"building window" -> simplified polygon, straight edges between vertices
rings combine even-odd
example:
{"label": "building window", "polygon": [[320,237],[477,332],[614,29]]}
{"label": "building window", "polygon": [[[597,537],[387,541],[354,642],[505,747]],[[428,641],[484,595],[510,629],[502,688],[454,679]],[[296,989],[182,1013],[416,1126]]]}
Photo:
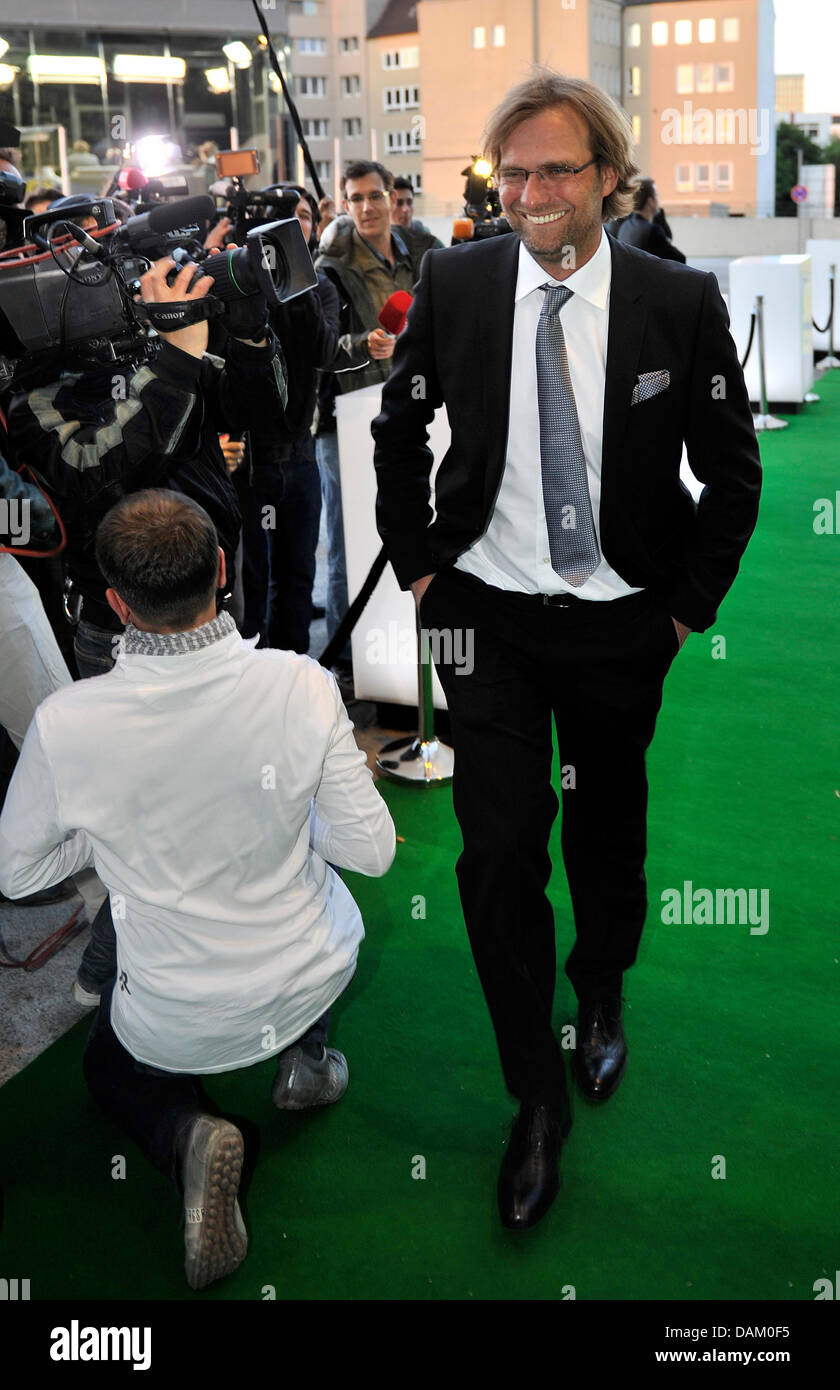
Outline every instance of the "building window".
{"label": "building window", "polygon": [[675,43],[679,45],[687,45],[692,43],[692,20],[677,20],[674,26],[674,33]]}
{"label": "building window", "polygon": [[338,39],[338,50],[341,54],[357,52],[359,48],[359,41],[358,37],[346,37]]}
{"label": "building window", "polygon": [[326,50],[326,41],[322,38],[299,38],[297,41],[297,49],[300,54],[304,55],[323,54]]}
{"label": "building window", "polygon": [[730,62],[716,64],[716,90],[720,92],[731,92],[734,88],[734,64]]}
{"label": "building window", "polygon": [[732,162],[726,162],[722,163],[717,163],[715,167],[715,186],[717,190],[724,191],[731,191],[732,187],[733,167]]}
{"label": "building window", "polygon": [[716,113],[716,127],[715,131],[717,144],[735,144],[735,111],[718,109]]}
{"label": "building window", "polygon": [[497,47],[501,47],[505,46],[505,25],[494,25],[492,29],[492,46]]}
{"label": "building window", "polygon": [[698,163],[695,167],[695,188],[699,191],[711,189],[711,165],[707,163]]}
{"label": "building window", "polygon": [[387,131],[385,134],[385,144],[386,154],[392,155],[405,153],[410,146],[411,136],[411,132],[399,130],[401,131]]}
{"label": "building window", "polygon": [[383,92],[383,108],[385,112],[402,111],[419,107],[420,101],[420,87],[387,88]]}
{"label": "building window", "polygon": [[651,38],[653,46],[664,46],[668,44],[669,38],[669,26],[668,22],[662,21],[654,21],[651,27]]}
{"label": "building window", "polygon": [[351,75],[341,77],[341,94],[345,97],[358,97],[361,93],[361,80],[359,75]]}
{"label": "building window", "polygon": [[302,124],[304,135],[308,138],[327,138],[329,134],[329,121],[326,119],[303,119]]}
{"label": "building window", "polygon": [[707,18],[698,20],[698,39],[700,43],[711,43],[715,42],[716,34],[716,23],[714,18]]}
{"label": "building window", "polygon": [[696,74],[696,91],[699,93],[706,93],[715,91],[715,69],[713,63],[702,63],[697,65]]}
{"label": "building window", "polygon": [[641,47],[641,23],[633,23],[627,26],[627,47]]}
{"label": "building window", "polygon": [[357,137],[362,135],[362,121],[360,117],[353,117],[351,118],[345,118],[342,123],[343,135],[346,137]]}
{"label": "building window", "polygon": [[676,177],[675,184],[677,192],[689,191],[693,191],[693,172],[691,164],[680,164],[676,166]]}
{"label": "building window", "polygon": [[634,66],[629,69],[628,74],[628,95],[637,96],[641,94],[641,71],[640,67]]}
{"label": "building window", "polygon": [[303,0],[301,12],[303,16],[318,16],[318,5],[315,0]]}
{"label": "building window", "polygon": [[316,77],[298,77],[298,94],[302,97],[326,97],[326,78],[322,76]]}
{"label": "building window", "polygon": [[400,54],[398,50],[383,51],[382,56],[382,64],[383,70],[400,66]]}
{"label": "building window", "polygon": [[689,64],[687,65],[678,65],[676,72],[676,89],[678,94],[685,94],[693,92],[694,88],[694,66]]}
{"label": "building window", "polygon": [[319,179],[325,182],[331,179],[331,161],[327,160],[315,160],[315,167]]}
{"label": "building window", "polygon": [[739,40],[739,19],[737,18],[725,18],[722,25],[723,31],[722,37],[725,42],[734,42]]}
{"label": "building window", "polygon": [[419,67],[420,61],[420,53],[418,45],[400,50],[401,68],[415,68]]}
{"label": "building window", "polygon": [[421,173],[410,173],[407,176],[412,185],[415,194],[422,194],[422,177]]}
{"label": "building window", "polygon": [[482,26],[472,28],[472,47],[477,49],[486,47],[486,28]]}
{"label": "building window", "polygon": [[631,116],[631,132],[634,143],[638,144],[641,139],[641,118],[638,114]]}

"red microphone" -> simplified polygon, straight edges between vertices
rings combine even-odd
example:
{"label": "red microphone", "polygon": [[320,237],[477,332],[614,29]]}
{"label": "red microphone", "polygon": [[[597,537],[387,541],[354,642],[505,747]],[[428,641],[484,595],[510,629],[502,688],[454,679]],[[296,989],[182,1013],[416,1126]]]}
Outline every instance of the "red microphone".
{"label": "red microphone", "polygon": [[405,327],[407,314],[413,300],[412,295],[402,289],[392,294],[384,304],[378,316],[378,321],[387,332],[395,336],[399,335]]}
{"label": "red microphone", "polygon": [[125,167],[119,171],[117,183],[119,189],[125,192],[133,192],[142,188],[148,183],[148,179],[141,169],[133,167]]}

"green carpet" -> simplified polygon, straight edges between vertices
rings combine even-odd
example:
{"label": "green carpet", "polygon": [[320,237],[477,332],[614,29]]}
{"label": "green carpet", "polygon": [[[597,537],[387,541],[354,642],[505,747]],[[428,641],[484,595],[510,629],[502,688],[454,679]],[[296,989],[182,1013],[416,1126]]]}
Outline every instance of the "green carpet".
{"label": "green carpet", "polygon": [[[453,870],[460,842],[448,788],[421,791],[380,783],[401,837],[395,865],[383,881],[347,875],[368,927],[356,980],[334,1012],[332,1039],[349,1057],[351,1088],[335,1110],[280,1116],[269,1103],[273,1063],[208,1079],[207,1089],[221,1108],[260,1127],[259,1154],[244,1204],[252,1245],[237,1274],[200,1295],[186,1288],[176,1193],[93,1107],[80,1074],[87,1019],[0,1090],[4,1211],[0,1275],[30,1278],[32,1298],[261,1299],[270,1285],[278,1299],[558,1299],[572,1287],[578,1299],[813,1299],[814,1280],[833,1275],[837,1260],[837,842],[840,790],[836,736],[840,615],[836,596],[840,535],[815,535],[813,502],[836,493],[840,428],[840,374],[820,383],[821,401],[760,441],[766,476],[759,527],[713,630],[691,638],[672,667],[650,756],[649,915],[638,962],[625,981],[629,1066],[618,1094],[600,1110],[575,1097],[575,1127],[563,1153],[563,1189],[546,1221],[526,1236],[503,1232],[495,1212],[495,1184],[511,1104],[504,1091],[491,1030],[463,929]],[[769,931],[753,935],[748,925],[666,925],[660,920],[661,893],[688,880],[697,888],[743,887],[769,892]],[[571,918],[560,853],[558,819],[552,846],[559,959],[571,945]],[[573,999],[561,966],[555,1008],[558,1029],[572,1014]],[[127,1157],[125,1180],[110,1177],[115,1154]],[[717,637],[726,638],[725,659],[712,658]],[[422,893],[426,917],[411,911]],[[722,1156],[726,1179],[711,1176]]]}

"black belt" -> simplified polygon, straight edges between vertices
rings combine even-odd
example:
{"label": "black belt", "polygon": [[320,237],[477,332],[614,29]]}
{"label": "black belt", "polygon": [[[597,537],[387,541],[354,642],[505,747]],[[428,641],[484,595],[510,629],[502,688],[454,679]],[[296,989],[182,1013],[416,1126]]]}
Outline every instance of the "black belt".
{"label": "black belt", "polygon": [[532,593],[511,589],[500,589],[496,586],[490,585],[468,571],[461,570],[452,565],[443,568],[439,573],[446,573],[486,590],[491,590],[506,597],[525,602],[533,606],[538,604],[551,607],[563,609],[588,607],[593,610],[611,610],[617,605],[628,605],[633,602],[640,603],[650,602],[652,595],[651,588],[643,588],[634,593],[621,596],[611,600],[590,600],[565,591],[551,594]]}

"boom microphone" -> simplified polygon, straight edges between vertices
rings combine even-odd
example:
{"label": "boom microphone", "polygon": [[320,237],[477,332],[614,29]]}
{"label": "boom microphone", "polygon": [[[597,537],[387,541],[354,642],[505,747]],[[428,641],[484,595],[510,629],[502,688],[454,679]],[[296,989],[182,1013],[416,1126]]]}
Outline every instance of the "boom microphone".
{"label": "boom microphone", "polygon": [[395,336],[399,335],[405,327],[407,314],[413,300],[412,295],[403,290],[398,290],[391,295],[383,306],[378,316],[378,321],[386,331]]}
{"label": "boom microphone", "polygon": [[128,243],[134,253],[141,254],[147,247],[156,245],[160,236],[176,232],[190,234],[205,227],[217,209],[210,195],[202,194],[175,202],[160,204],[149,211],[132,218],[115,232],[115,240]]}

